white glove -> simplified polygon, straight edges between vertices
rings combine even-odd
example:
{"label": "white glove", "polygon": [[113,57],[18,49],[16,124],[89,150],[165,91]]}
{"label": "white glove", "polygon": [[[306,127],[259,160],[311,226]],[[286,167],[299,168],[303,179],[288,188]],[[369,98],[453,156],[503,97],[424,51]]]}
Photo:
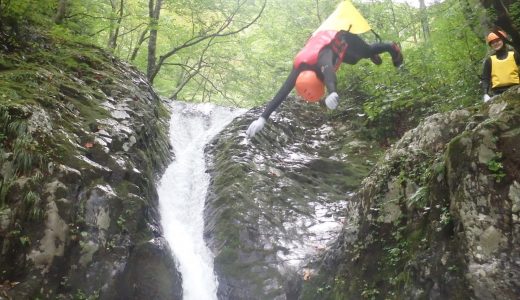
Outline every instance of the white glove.
{"label": "white glove", "polygon": [[326,97],[325,102],[326,106],[331,110],[336,109],[336,108],[338,105],[338,99],[339,97],[337,93],[335,92],[332,93]]}
{"label": "white glove", "polygon": [[483,99],[484,102],[488,102],[491,98],[488,94],[484,94]]}
{"label": "white glove", "polygon": [[246,133],[250,139],[251,138],[257,133],[262,130],[264,126],[266,121],[265,118],[261,117],[259,117],[256,121],[252,122],[246,132]]}

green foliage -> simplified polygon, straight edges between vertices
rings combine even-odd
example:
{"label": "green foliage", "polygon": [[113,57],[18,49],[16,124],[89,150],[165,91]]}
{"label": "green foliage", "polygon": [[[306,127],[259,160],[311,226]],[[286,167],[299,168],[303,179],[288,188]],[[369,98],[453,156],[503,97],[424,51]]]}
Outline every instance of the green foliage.
{"label": "green foliage", "polygon": [[[387,0],[354,3],[384,40],[398,41],[404,49],[406,67],[401,72],[396,71],[387,60],[382,66],[376,67],[365,61],[355,66],[344,66],[338,75],[339,88],[346,99],[356,100],[357,105],[362,105],[371,123],[389,127],[381,134],[399,135],[426,114],[471,105],[478,101],[478,76],[480,72],[480,63],[486,51],[481,38],[468,27],[466,18],[478,19],[479,11],[465,2],[447,0],[428,8],[430,34],[428,40],[421,31],[420,20],[421,11],[417,8]],[[262,16],[253,26],[237,34],[209,39],[179,51],[169,58],[153,84],[163,96],[175,96],[186,101],[207,101],[236,106],[253,106],[269,101],[284,81],[292,66],[292,59],[310,35],[337,5],[337,1],[329,0],[321,1],[305,0],[285,1],[268,1]],[[57,40],[79,40],[106,47],[110,36],[118,29],[119,34],[115,49],[108,49],[121,58],[130,60],[144,72],[148,62],[146,40],[140,43],[139,39],[149,26],[147,3],[137,0],[125,0],[123,16],[119,24],[119,8],[111,5],[109,1],[85,0],[69,0],[64,24],[57,25],[52,22],[57,10],[58,1],[20,0],[0,2],[0,17],[7,21],[31,23],[46,27]],[[261,6],[261,1],[247,1],[240,7],[234,2],[218,2],[203,0],[190,0],[178,1],[164,0],[158,27],[157,57],[198,36],[214,33],[233,12],[237,13],[227,31],[236,30],[255,17]],[[512,17],[519,20],[520,4],[514,2],[509,8]],[[374,42],[373,35],[365,34],[365,38]],[[138,56],[132,58],[135,50]]]}
{"label": "green foliage", "polygon": [[0,208],[3,208],[8,202],[11,189],[18,185],[17,180],[23,177],[29,178],[25,182],[22,196],[23,202],[22,217],[38,220],[44,215],[39,205],[41,200],[37,190],[44,175],[39,171],[44,163],[37,142],[28,131],[27,121],[28,115],[24,109],[16,105],[12,106],[0,105],[0,130],[2,138],[0,145]]}
{"label": "green foliage", "polygon": [[452,221],[452,217],[448,207],[442,207],[441,211],[440,220],[440,224],[444,226],[448,225]]}
{"label": "green foliage", "polygon": [[126,220],[123,214],[122,214],[118,217],[117,222],[117,224],[122,231],[125,228]]}
{"label": "green foliage", "polygon": [[487,166],[489,171],[491,172],[493,177],[495,177],[496,182],[501,182],[501,181],[506,175],[502,162],[500,161],[502,157],[502,153],[497,153],[494,157],[487,162]]}
{"label": "green foliage", "polygon": [[[430,22],[430,37],[425,42],[417,22],[419,10],[400,4],[387,3],[366,4],[362,6],[371,23],[375,23],[384,38],[393,38],[401,44],[405,60],[405,67],[397,71],[390,63],[390,56],[383,54],[384,64],[376,67],[369,62],[361,62],[354,66],[344,66],[340,71],[338,83],[343,95],[352,96],[355,103],[362,103],[370,123],[381,128],[387,128],[379,134],[386,137],[398,137],[406,130],[415,125],[426,115],[472,105],[479,101],[479,79],[481,63],[485,53],[485,46],[477,35],[467,28],[465,19],[458,1],[448,0],[429,8]],[[371,20],[391,20],[385,23]]]}
{"label": "green foliage", "polygon": [[516,1],[512,3],[511,3],[508,8],[510,16],[516,26],[520,25],[520,2]]}
{"label": "green foliage", "polygon": [[0,208],[1,208],[5,207],[6,203],[7,194],[12,186],[14,185],[12,178],[5,176],[4,175],[2,179],[1,177],[0,186]]}
{"label": "green foliage", "polygon": [[21,236],[19,239],[20,243],[25,247],[26,247],[30,245],[30,238],[27,236]]}
{"label": "green foliage", "polygon": [[429,191],[427,187],[420,187],[415,193],[413,196],[408,199],[407,200],[407,206],[409,207],[422,208],[426,205],[426,201],[429,194]]}
{"label": "green foliage", "polygon": [[[315,13],[311,11],[315,4],[310,5],[310,1],[269,1],[262,17],[254,26],[239,34],[202,43],[180,52],[169,60],[174,66],[166,66],[154,85],[166,96],[171,96],[190,72],[186,65],[194,65],[202,57],[204,61],[204,68],[184,87],[178,98],[189,101],[207,101],[236,106],[249,106],[262,103],[270,99],[286,78],[292,66],[292,59],[314,29],[319,23]],[[204,32],[214,30],[207,26],[208,21],[192,24],[177,24],[176,20],[185,20],[187,11],[178,9],[173,12],[165,12],[162,17],[174,20],[176,31],[171,33],[176,36],[160,36],[161,41],[159,51],[162,52],[191,38],[194,32]],[[233,29],[252,19],[258,13],[261,2],[241,8],[239,19]],[[222,15],[222,8],[207,4],[198,13],[202,15]],[[212,47],[205,50],[210,42]],[[179,69],[178,65],[186,66]],[[141,53],[141,58],[146,53]],[[203,79],[208,78],[209,82]]]}
{"label": "green foliage", "polygon": [[11,20],[13,25],[19,21],[22,21],[34,23],[42,25],[47,24],[53,19],[51,17],[55,10],[55,1],[26,0],[17,0],[15,1],[0,1],[0,18]]}
{"label": "green foliage", "polygon": [[99,291],[96,292],[91,294],[88,293],[83,291],[83,290],[78,289],[75,294],[74,294],[72,299],[77,300],[92,300],[99,299]]}
{"label": "green foliage", "polygon": [[30,136],[24,135],[20,135],[14,142],[13,153],[14,151],[14,157],[15,173],[23,174],[28,173],[32,170],[33,165],[37,162],[38,156],[36,152],[36,148],[35,141]]}
{"label": "green foliage", "polygon": [[370,300],[376,299],[379,294],[379,292],[377,288],[371,287],[367,285],[366,283],[361,293],[361,295],[363,298],[364,299],[372,299]]}
{"label": "green foliage", "polygon": [[43,216],[43,211],[40,207],[39,205],[41,201],[40,195],[37,193],[33,191],[28,191],[24,197],[24,202],[26,206],[27,208],[28,206],[28,218],[31,220],[40,220]]}
{"label": "green foliage", "polygon": [[85,38],[83,37],[74,35],[73,31],[66,27],[59,25],[54,25],[50,30],[50,34],[57,40],[81,40]]}

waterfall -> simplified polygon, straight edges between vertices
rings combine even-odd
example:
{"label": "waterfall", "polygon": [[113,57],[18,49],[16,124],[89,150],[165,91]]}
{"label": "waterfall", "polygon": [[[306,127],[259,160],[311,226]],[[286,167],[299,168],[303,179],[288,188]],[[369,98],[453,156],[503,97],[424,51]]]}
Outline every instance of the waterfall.
{"label": "waterfall", "polygon": [[204,205],[210,178],[205,172],[204,146],[229,123],[245,111],[216,106],[208,103],[195,104],[172,102],[170,128],[170,141],[173,147],[174,155],[174,160],[165,172],[158,187],[161,222],[165,236],[179,265],[179,270],[182,275],[184,300],[203,300],[217,299],[216,295],[218,283],[213,268],[213,257],[206,245],[203,238],[204,223],[203,218]]}

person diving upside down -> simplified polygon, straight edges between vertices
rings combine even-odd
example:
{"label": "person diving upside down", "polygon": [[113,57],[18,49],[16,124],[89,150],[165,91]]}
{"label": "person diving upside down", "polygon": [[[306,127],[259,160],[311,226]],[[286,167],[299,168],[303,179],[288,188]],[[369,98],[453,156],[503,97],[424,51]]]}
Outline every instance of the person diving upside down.
{"label": "person diving upside down", "polygon": [[[370,59],[375,65],[380,65],[382,60],[379,54],[386,52],[390,53],[394,67],[402,66],[403,56],[399,47],[396,43],[379,43],[369,44],[356,34],[351,32],[352,25],[348,26],[349,30],[337,29],[345,26],[333,26],[327,29],[327,20],[311,37],[303,48],[295,57],[292,70],[284,83],[258,119],[251,123],[246,132],[247,136],[251,138],[263,128],[268,118],[286,98],[294,87],[298,93],[305,101],[316,102],[321,100],[325,92],[325,86],[328,95],[322,102],[330,109],[334,109],[338,106],[339,97],[336,90],[336,72],[342,63],[353,65],[357,63],[362,59]],[[359,14],[348,1],[344,1],[338,8],[335,13],[340,9],[344,9],[348,6],[349,11],[355,10],[355,13]],[[367,23],[365,27],[369,28]]]}

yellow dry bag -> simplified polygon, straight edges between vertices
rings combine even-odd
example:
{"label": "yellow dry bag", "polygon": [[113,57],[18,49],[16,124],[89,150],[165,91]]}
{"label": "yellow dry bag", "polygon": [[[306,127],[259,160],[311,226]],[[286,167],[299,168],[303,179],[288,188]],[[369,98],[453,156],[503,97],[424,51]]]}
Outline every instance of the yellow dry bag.
{"label": "yellow dry bag", "polygon": [[371,29],[370,26],[366,20],[353,5],[350,1],[342,1],[335,10],[321,25],[313,34],[314,36],[317,32],[331,30],[337,31],[342,30],[349,31],[355,34],[360,34],[368,31]]}

